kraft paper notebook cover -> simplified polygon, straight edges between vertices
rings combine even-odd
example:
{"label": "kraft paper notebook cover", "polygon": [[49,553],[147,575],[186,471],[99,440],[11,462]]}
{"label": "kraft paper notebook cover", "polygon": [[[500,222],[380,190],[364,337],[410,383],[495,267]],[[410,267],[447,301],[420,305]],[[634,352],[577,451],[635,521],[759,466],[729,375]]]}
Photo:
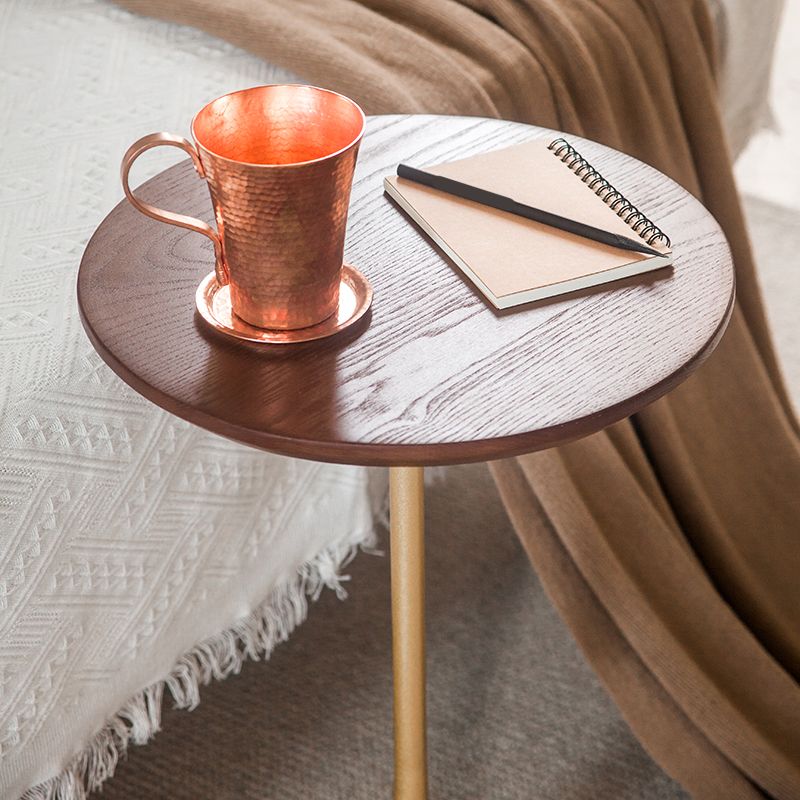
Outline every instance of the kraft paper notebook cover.
{"label": "kraft paper notebook cover", "polygon": [[612,247],[393,176],[385,178],[384,189],[462,270],[496,308],[502,309],[586,288],[665,267],[672,262],[668,242],[657,227],[625,199],[595,169],[586,181],[588,165],[577,174],[579,153],[565,143],[538,140],[431,167],[425,170],[513,198],[520,202],[646,243],[663,254],[657,257]]}

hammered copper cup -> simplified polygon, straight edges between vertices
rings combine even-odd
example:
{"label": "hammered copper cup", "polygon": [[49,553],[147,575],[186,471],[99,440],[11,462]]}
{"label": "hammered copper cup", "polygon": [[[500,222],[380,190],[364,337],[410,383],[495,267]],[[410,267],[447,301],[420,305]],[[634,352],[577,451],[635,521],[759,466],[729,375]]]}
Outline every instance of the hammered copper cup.
{"label": "hammered copper cup", "polygon": [[[365,117],[357,103],[332,91],[300,85],[269,85],[242,90],[220,97],[199,110],[192,123],[193,144],[183,137],[160,132],[141,138],[129,148],[122,160],[121,177],[126,197],[142,214],[207,235],[214,243],[217,281],[222,286],[229,283],[232,309],[237,316],[255,326],[280,330],[300,329],[322,322],[337,310],[349,200],[357,153],[365,129]],[[217,229],[198,219],[159,209],[136,198],[127,183],[131,165],[142,152],[159,145],[178,146],[190,154],[197,173],[208,181]]]}

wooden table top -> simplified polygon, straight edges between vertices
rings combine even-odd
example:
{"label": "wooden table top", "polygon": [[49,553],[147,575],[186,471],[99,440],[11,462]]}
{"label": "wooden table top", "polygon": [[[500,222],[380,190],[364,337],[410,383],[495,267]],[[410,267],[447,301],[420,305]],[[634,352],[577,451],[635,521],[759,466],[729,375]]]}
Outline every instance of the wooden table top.
{"label": "wooden table top", "polygon": [[[552,138],[555,132],[521,124],[465,117],[387,116],[370,118],[355,177],[345,257],[367,275],[375,290],[371,316],[350,335],[299,345],[266,347],[231,342],[208,330],[195,312],[194,295],[198,283],[213,267],[211,244],[204,236],[145,218],[124,200],[104,220],[88,245],[78,274],[78,300],[85,328],[97,351],[119,376],[148,399],[172,413],[226,437],[273,452],[317,460],[370,465],[442,464],[495,459],[550,447],[596,431],[627,416],[671,390],[705,359],[722,335],[733,305],[734,277],[728,246],[716,222],[697,200],[656,170],[606,147],[570,135],[569,140],[626,195],[672,237],[675,269],[499,313],[494,310],[382,193],[382,180],[401,160],[423,166],[535,138]],[[151,179],[139,195],[155,205],[212,220],[208,191],[187,160]]]}

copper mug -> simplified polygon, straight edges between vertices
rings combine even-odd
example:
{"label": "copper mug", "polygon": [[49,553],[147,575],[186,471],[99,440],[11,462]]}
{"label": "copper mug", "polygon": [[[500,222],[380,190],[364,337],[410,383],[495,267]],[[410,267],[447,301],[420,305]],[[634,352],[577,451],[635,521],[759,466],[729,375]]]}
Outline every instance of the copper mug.
{"label": "copper mug", "polygon": [[[195,144],[182,137],[164,132],[142,137],[129,148],[122,159],[121,178],[126,197],[139,211],[158,220],[205,234],[214,243],[216,278],[220,285],[229,284],[233,313],[252,325],[270,329],[291,330],[318,324],[337,310],[349,200],[357,154],[365,127],[365,114],[353,100],[328,90],[302,85],[267,85],[229,93],[207,104],[194,117],[191,128]],[[158,145],[176,146],[188,152],[199,176],[208,182],[217,230],[199,219],[159,209],[136,198],[128,184],[129,171],[137,156]]]}

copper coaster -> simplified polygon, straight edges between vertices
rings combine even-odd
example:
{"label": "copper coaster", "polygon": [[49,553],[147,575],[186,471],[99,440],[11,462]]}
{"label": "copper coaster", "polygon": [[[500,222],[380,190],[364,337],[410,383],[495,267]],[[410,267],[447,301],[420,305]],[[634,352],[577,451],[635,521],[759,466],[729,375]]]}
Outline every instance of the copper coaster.
{"label": "copper coaster", "polygon": [[345,263],[342,270],[338,311],[318,324],[300,329],[288,330],[265,329],[249,324],[235,315],[232,310],[229,285],[220,287],[213,272],[204,278],[196,292],[196,306],[204,321],[215,330],[230,337],[251,342],[271,344],[287,344],[311,341],[334,335],[355,324],[370,309],[373,293],[372,288],[365,276],[353,267]]}

